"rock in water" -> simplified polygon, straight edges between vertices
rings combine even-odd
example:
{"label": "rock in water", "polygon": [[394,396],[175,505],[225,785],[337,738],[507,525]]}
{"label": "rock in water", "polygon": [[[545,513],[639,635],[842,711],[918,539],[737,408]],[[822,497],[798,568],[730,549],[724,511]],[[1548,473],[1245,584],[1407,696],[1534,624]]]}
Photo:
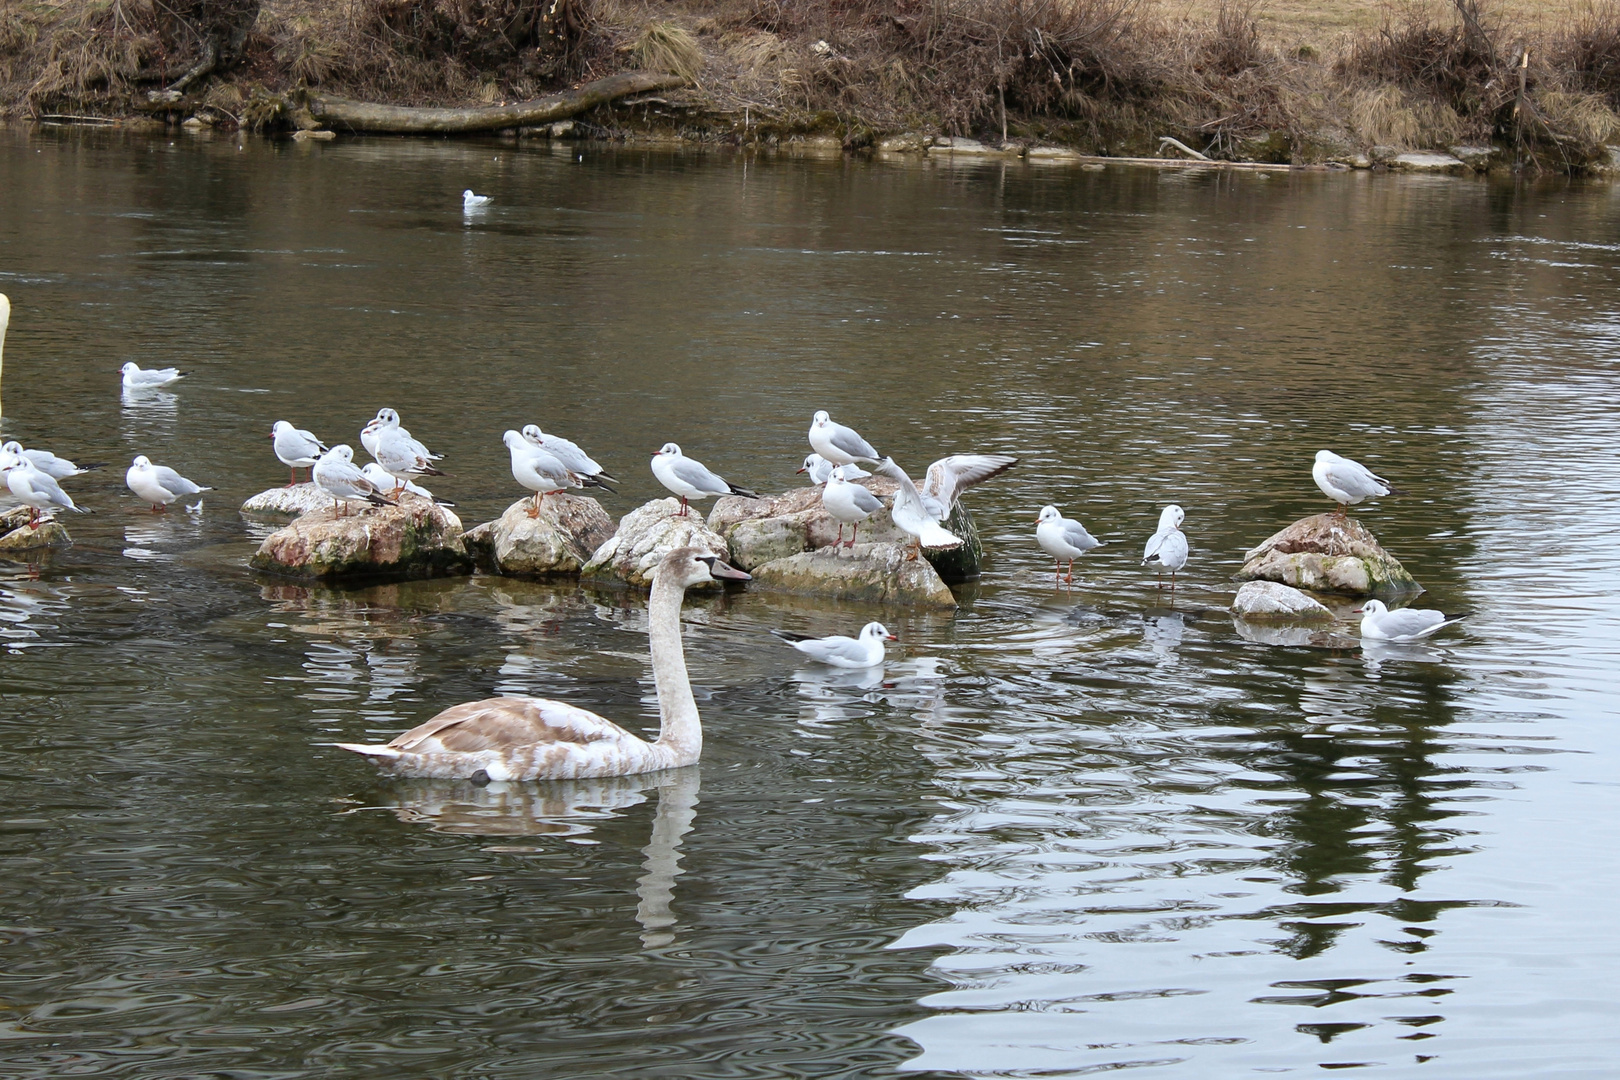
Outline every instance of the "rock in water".
{"label": "rock in water", "polygon": [[451,511],[419,496],[404,494],[398,506],[350,508],[346,516],[340,516],[332,509],[312,511],[266,538],[249,562],[254,569],[283,575],[313,579],[399,579],[470,573],[474,567],[463,542],[461,523]]}
{"label": "rock in water", "polygon": [[251,497],[242,504],[240,511],[247,515],[278,517],[296,517],[320,510],[331,510],[334,504],[333,497],[322,491],[312,483],[301,483],[291,487],[277,487],[269,489]]}
{"label": "rock in water", "polygon": [[28,507],[18,507],[0,515],[0,557],[12,557],[26,553],[33,553],[43,549],[69,546],[72,541],[64,527],[54,519],[43,521],[36,528],[30,529],[27,524],[30,514]]}
{"label": "rock in water", "polygon": [[468,552],[493,564],[499,573],[517,576],[577,575],[595,551],[614,536],[614,523],[594,498],[554,492],[542,501],[539,517],[529,517],[532,499],[521,499],[508,508],[499,519],[469,530],[463,537]]}
{"label": "rock in water", "polygon": [[751,571],[755,579],[750,588],[840,600],[952,609],[958,606],[950,589],[926,560],[905,560],[906,546],[889,543],[874,544],[858,543],[846,553],[830,549],[799,553],[762,564]]}
{"label": "rock in water", "polygon": [[1244,566],[1232,577],[1237,581],[1271,581],[1301,589],[1355,596],[1417,593],[1423,590],[1396,558],[1386,552],[1358,520],[1328,512],[1299,520],[1275,534],[1246,554]]}
{"label": "rock in water", "polygon": [[667,553],[681,546],[695,546],[711,551],[721,558],[728,558],[726,541],[711,531],[697,512],[693,511],[684,516],[676,515],[681,505],[675,497],[652,501],[632,511],[621,519],[616,533],[599,547],[581,570],[581,579],[632,585],[642,588],[650,587],[650,574]]}
{"label": "rock in water", "polygon": [[1270,581],[1250,581],[1241,586],[1231,606],[1233,614],[1242,618],[1275,621],[1330,623],[1335,618],[1329,609],[1303,592],[1289,586]]}
{"label": "rock in water", "polygon": [[[820,486],[808,486],[760,500],[731,496],[719,498],[708,520],[709,529],[726,540],[731,564],[752,572],[754,567],[799,553],[827,549],[839,539],[839,523],[822,507]],[[979,577],[983,551],[971,515],[959,503],[943,527],[966,541],[960,548],[923,551],[944,582],[959,582]],[[873,513],[855,534],[862,543],[907,544],[912,538],[894,524],[887,508]],[[891,504],[898,484],[887,477],[875,476],[854,481]],[[842,532],[848,538],[852,530],[846,526]]]}

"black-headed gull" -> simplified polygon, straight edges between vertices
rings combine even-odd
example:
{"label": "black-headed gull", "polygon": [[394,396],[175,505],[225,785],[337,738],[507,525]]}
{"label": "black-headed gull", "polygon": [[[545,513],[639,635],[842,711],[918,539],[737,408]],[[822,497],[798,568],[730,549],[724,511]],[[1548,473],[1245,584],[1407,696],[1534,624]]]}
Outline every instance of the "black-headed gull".
{"label": "black-headed gull", "polygon": [[583,486],[599,487],[612,491],[610,484],[618,482],[576,444],[557,435],[544,433],[537,424],[528,424],[521,429],[524,440],[547,451],[565,466]]}
{"label": "black-headed gull", "polygon": [[16,500],[30,509],[29,528],[37,528],[41,520],[40,512],[61,509],[82,513],[87,511],[77,506],[51,476],[39,470],[25,457],[8,453],[0,454],[0,469],[11,494]]}
{"label": "black-headed gull", "polygon": [[874,448],[853,429],[831,421],[829,414],[824,410],[815,412],[808,436],[812,448],[825,459],[836,465],[878,462],[880,456]]}
{"label": "black-headed gull", "polygon": [[885,641],[898,640],[897,636],[891,633],[881,623],[873,621],[865,625],[857,638],[838,635],[819,638],[776,630],[770,632],[792,645],[796,650],[817,661],[841,668],[868,668],[882,663],[885,656]]}
{"label": "black-headed gull", "polygon": [[710,470],[699,461],[685,456],[677,444],[669,442],[651,456],[651,470],[660,483],[679,497],[681,505],[679,517],[687,514],[689,500],[731,494],[753,499],[761,498],[757,493],[730,483]]}
{"label": "black-headed gull", "polygon": [[964,454],[945,457],[934,462],[928,468],[920,493],[924,507],[941,523],[948,519],[960,495],[968,488],[1000,475],[1016,465],[1019,459],[1010,455],[992,454]]}
{"label": "black-headed gull", "polygon": [[286,420],[279,420],[274,423],[271,435],[274,452],[278,459],[290,468],[289,488],[295,486],[297,468],[311,468],[329,448],[309,430],[295,428]]}
{"label": "black-headed gull", "polygon": [[580,485],[563,462],[548,450],[529,441],[517,431],[508,429],[503,436],[503,441],[510,452],[512,476],[523,486],[534,492],[533,502],[527,513],[531,518],[539,516],[541,501],[545,495]]}
{"label": "black-headed gull", "polygon": [[1055,559],[1055,580],[1062,572],[1061,563],[1066,560],[1068,564],[1068,574],[1066,580],[1072,582],[1074,560],[1105,543],[1093,537],[1079,521],[1064,518],[1055,506],[1047,505],[1038,514],[1036,536],[1039,546]]}
{"label": "black-headed gull", "polygon": [[399,414],[391,408],[380,408],[375,417],[365,425],[360,434],[360,438],[363,448],[375,458],[377,454],[377,446],[385,429],[394,429],[416,454],[430,461],[442,460],[442,456],[431,452],[405,428],[401,425]]}
{"label": "black-headed gull", "polygon": [[[363,475],[380,491],[391,491],[396,489],[398,483],[397,479],[386,472],[374,461],[366,464],[361,470]],[[454,503],[436,496],[429,490],[413,482],[407,481],[403,487],[403,491],[428,499],[441,506],[454,507]]]}
{"label": "black-headed gull", "polygon": [[836,466],[816,452],[805,457],[801,466],[795,473],[807,474],[812,483],[817,486],[826,484],[835,468],[843,468],[845,479],[852,480],[869,477],[871,473],[853,464]]}
{"label": "black-headed gull", "polygon": [[1345,512],[1345,506],[1359,503],[1367,498],[1377,498],[1400,493],[1389,482],[1357,462],[1322,449],[1316,455],[1312,471],[1313,478],[1319,489],[1338,504],[1337,511],[1342,517]]}
{"label": "black-headed gull", "polygon": [[374,505],[391,505],[390,500],[383,497],[381,489],[365,476],[361,469],[353,465],[353,449],[345,444],[339,444],[328,451],[317,461],[311,472],[311,477],[316,486],[334,498],[336,507],[345,515],[348,501],[364,501]]}
{"label": "black-headed gull", "polygon": [[182,476],[172,468],[154,465],[145,455],[137,455],[126,473],[126,484],[131,491],[151,505],[153,512],[160,512],[176,500],[213,489],[198,484]]}
{"label": "black-headed gull", "polygon": [[[840,522],[838,543],[842,544],[850,549],[854,546],[859,524],[875,512],[883,508],[883,502],[863,486],[850,482],[846,473],[853,466],[840,466],[832,469],[822,494],[822,504],[829,514]],[[847,543],[843,542],[842,531],[846,523],[853,526],[851,538]]]}
{"label": "black-headed gull", "polygon": [[58,481],[104,467],[104,463],[94,463],[80,467],[70,460],[62,458],[47,450],[23,448],[19,442],[12,440],[4,443],[0,450],[28,460],[36,468]]}
{"label": "black-headed gull", "polygon": [[1169,570],[1172,574],[1172,593],[1175,586],[1176,574],[1186,563],[1188,555],[1188,545],[1185,535],[1179,528],[1185,517],[1184,512],[1179,505],[1169,505],[1161,513],[1157,530],[1145,545],[1142,563],[1154,565],[1159,573],[1159,586],[1162,587],[1162,571]]}
{"label": "black-headed gull", "polygon": [[176,367],[143,369],[133,362],[126,362],[121,369],[123,388],[127,390],[149,390],[164,386],[183,378],[188,373],[179,371]]}
{"label": "black-headed gull", "polygon": [[493,201],[491,196],[475,194],[471,189],[465,189],[462,194],[464,210],[471,210],[485,207]]}
{"label": "black-headed gull", "polygon": [[927,508],[910,477],[890,458],[885,457],[877,466],[876,472],[896,480],[899,484],[890,513],[895,524],[916,539],[918,545],[905,556],[909,561],[918,558],[923,548],[952,548],[963,545],[964,541],[943,528]]}
{"label": "black-headed gull", "polygon": [[377,433],[377,445],[373,453],[377,464],[396,479],[396,487],[402,488],[405,483],[422,476],[445,476],[443,472],[432,465],[429,458],[420,453],[420,444],[404,435],[397,427],[382,427]]}
{"label": "black-headed gull", "polygon": [[1438,610],[1408,608],[1391,610],[1380,600],[1369,600],[1353,612],[1362,614],[1361,633],[1363,638],[1403,642],[1415,641],[1430,636],[1445,627],[1461,620],[1465,615],[1449,616]]}

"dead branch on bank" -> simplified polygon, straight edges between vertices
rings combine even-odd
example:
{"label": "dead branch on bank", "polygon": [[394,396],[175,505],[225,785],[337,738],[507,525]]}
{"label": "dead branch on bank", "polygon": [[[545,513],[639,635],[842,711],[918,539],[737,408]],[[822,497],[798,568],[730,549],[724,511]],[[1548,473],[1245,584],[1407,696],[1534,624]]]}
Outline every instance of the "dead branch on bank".
{"label": "dead branch on bank", "polygon": [[312,96],[307,103],[312,116],[329,126],[355,131],[396,134],[449,134],[482,132],[549,123],[573,116],[595,106],[635,94],[679,88],[688,82],[680,76],[657,73],[631,72],[605,77],[574,89],[518,103],[481,107],[449,108],[392,106],[340,98]]}

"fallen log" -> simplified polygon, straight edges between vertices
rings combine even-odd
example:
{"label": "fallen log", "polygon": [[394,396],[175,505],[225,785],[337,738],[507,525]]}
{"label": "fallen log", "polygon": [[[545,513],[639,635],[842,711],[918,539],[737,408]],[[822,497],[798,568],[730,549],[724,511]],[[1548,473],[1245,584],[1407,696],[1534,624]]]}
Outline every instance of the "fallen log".
{"label": "fallen log", "polygon": [[400,134],[446,134],[483,132],[523,126],[544,124],[570,117],[585,110],[633,94],[672,89],[687,84],[683,77],[662,73],[630,72],[595,80],[576,89],[508,105],[459,108],[393,106],[333,97],[310,96],[308,103],[309,113],[327,126],[355,131]]}

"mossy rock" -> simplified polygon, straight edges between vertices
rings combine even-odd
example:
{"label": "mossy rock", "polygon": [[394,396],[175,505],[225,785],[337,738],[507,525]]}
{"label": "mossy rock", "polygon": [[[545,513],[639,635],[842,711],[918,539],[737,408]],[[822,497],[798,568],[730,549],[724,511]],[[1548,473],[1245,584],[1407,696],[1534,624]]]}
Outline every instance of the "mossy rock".
{"label": "mossy rock", "polygon": [[461,523],[453,513],[425,498],[406,493],[397,506],[352,508],[344,515],[330,509],[311,512],[267,537],[249,561],[253,569],[290,577],[325,580],[407,579],[471,573],[474,565],[463,542]]}

